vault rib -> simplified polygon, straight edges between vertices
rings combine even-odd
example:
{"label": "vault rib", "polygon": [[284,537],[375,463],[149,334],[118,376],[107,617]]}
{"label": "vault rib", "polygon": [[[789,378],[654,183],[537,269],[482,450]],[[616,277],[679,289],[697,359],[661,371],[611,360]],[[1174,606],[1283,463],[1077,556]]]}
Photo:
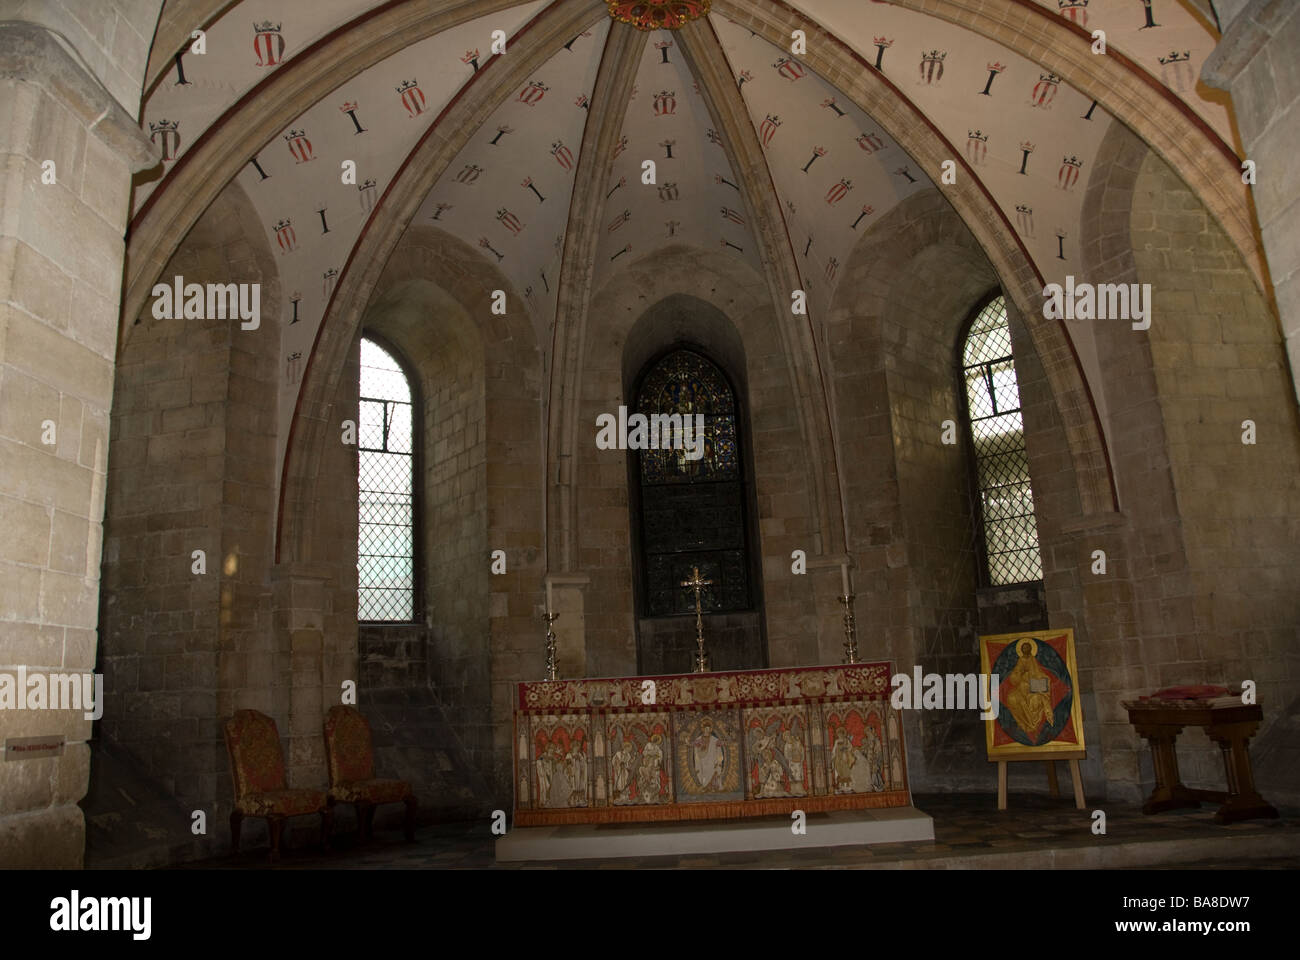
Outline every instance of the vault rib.
{"label": "vault rib", "polygon": [[[723,136],[723,145],[752,218],[753,234],[760,246],[764,272],[783,347],[793,395],[797,398],[800,429],[813,475],[814,545],[822,553],[842,553],[848,548],[847,521],[838,467],[839,457],[810,313],[801,319],[790,314],[791,292],[804,286],[787,230],[774,180],[726,55],[710,21],[702,18],[679,30],[683,54],[699,84],[704,101]],[[814,452],[832,449],[831,467]]]}
{"label": "vault rib", "polygon": [[585,353],[588,314],[592,293],[595,258],[605,202],[603,187],[613,168],[612,150],[623,127],[629,105],[631,90],[648,35],[616,21],[607,36],[591,99],[590,117],[583,134],[566,231],[552,346],[548,426],[548,447],[553,441],[554,461],[548,450],[548,471],[553,469],[558,502],[555,506],[559,570],[572,571],[576,552],[576,506],[572,476],[581,400],[582,360]]}

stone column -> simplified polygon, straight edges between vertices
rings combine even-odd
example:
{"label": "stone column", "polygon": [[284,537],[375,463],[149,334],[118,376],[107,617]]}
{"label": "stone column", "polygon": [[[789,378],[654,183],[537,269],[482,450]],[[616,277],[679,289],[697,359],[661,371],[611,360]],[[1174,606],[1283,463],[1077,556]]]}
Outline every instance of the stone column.
{"label": "stone column", "polygon": [[[0,604],[0,673],[94,670],[108,431],[131,174],[155,165],[159,156],[133,120],[56,32],[29,22],[0,21],[0,364]],[[29,736],[65,737],[62,756],[0,763],[0,862],[8,866],[81,867],[84,853],[84,820],[77,803],[88,789],[90,723],[80,711],[0,711],[0,741]]]}
{"label": "stone column", "polygon": [[[325,565],[304,562],[278,566],[272,573],[275,608],[276,652],[282,668],[287,666],[289,690],[275,692],[277,705],[285,704],[283,694],[287,692],[287,723],[280,731],[285,746],[288,781],[291,787],[323,787],[327,782],[323,734],[324,716],[329,707],[340,702],[341,689],[327,690],[324,684],[326,641],[324,626],[328,606],[330,571]],[[285,678],[285,670],[277,668],[277,679]]]}
{"label": "stone column", "polygon": [[1300,397],[1300,244],[1296,243],[1296,219],[1300,214],[1300,177],[1294,175],[1296,152],[1300,147],[1300,74],[1294,67],[1300,55],[1300,5],[1289,0],[1219,0],[1223,36],[1201,72],[1206,84],[1230,92],[1247,160],[1254,161],[1256,182],[1252,192],[1296,390]]}
{"label": "stone column", "polygon": [[[560,614],[553,626],[556,637],[558,672],[561,679],[583,678],[588,676],[585,630],[585,590],[590,584],[590,577],[583,574],[549,574],[544,581],[551,587],[555,606],[552,612]],[[545,625],[544,620],[539,630],[545,663]]]}

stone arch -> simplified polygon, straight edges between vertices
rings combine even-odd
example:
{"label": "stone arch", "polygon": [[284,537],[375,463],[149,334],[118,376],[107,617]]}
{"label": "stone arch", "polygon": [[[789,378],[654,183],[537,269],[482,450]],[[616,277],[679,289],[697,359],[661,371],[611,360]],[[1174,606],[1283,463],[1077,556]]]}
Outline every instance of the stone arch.
{"label": "stone arch", "polygon": [[[641,380],[652,363],[678,348],[695,349],[716,365],[728,381],[736,399],[738,443],[743,463],[741,493],[745,515],[747,572],[753,611],[712,615],[708,621],[713,669],[755,668],[767,665],[767,650],[756,510],[752,425],[748,407],[749,388],[745,344],[735,324],[716,305],[693,295],[675,292],[644,309],[627,332],[622,351],[623,397],[631,410]],[[637,617],[638,674],[667,673],[690,669],[695,648],[693,623],[648,618],[644,608],[641,536],[638,523],[642,492],[635,453],[627,455],[633,594],[643,602],[632,605]]]}
{"label": "stone arch", "polygon": [[1225,143],[1171,91],[1126,56],[1113,48],[1104,56],[1092,55],[1090,32],[1036,3],[1008,0],[897,0],[899,5],[953,22],[1006,45],[1065,79],[1138,135],[1170,165],[1231,239],[1260,290],[1269,287],[1267,266],[1256,239],[1257,229],[1249,194],[1242,183],[1240,163],[1231,146]]}
{"label": "stone arch", "polygon": [[[274,715],[286,731],[289,714],[288,682],[271,668],[279,651],[270,627],[272,602],[265,575],[272,564],[275,426],[267,417],[264,399],[278,385],[279,325],[266,318],[278,316],[282,303],[275,260],[261,230],[246,230],[252,206],[240,186],[232,183],[200,219],[168,263],[166,277],[181,275],[187,283],[260,283],[263,321],[256,330],[242,330],[238,319],[157,319],[147,310],[124,330],[116,360],[103,551],[100,664],[119,707],[105,712],[101,731],[104,742],[124,751],[162,783],[175,785],[176,796],[223,817],[232,794],[215,719],[249,707]],[[206,573],[196,574],[194,550],[202,550]],[[157,717],[175,721],[160,728]]]}
{"label": "stone arch", "polygon": [[[369,298],[352,323],[348,349],[329,376],[338,386],[310,419],[304,406],[296,424],[311,427],[291,438],[289,489],[285,492],[280,563],[290,565],[345,559],[356,543],[355,505],[331,494],[335,472],[347,469],[334,456],[335,426],[356,398],[356,356],[361,333],[372,331],[399,350],[417,373],[423,405],[423,553],[429,564],[423,574],[428,600],[420,642],[429,645],[428,678],[436,688],[450,725],[475,770],[509,789],[509,684],[542,669],[531,607],[542,578],[540,529],[543,519],[541,401],[542,361],[528,313],[507,279],[475,249],[436,227],[418,226],[407,230],[374,282]],[[490,576],[490,551],[507,551],[507,574]],[[336,598],[334,606],[355,605],[355,582],[339,587],[353,596]],[[506,292],[506,314],[492,313],[495,290]],[[355,462],[350,477],[355,492]]]}
{"label": "stone arch", "polygon": [[802,29],[820,41],[810,45],[804,61],[872,117],[913,158],[927,169],[939,169],[944,160],[955,159],[961,174],[944,194],[994,267],[1010,302],[1014,303],[1034,331],[1035,342],[1066,421],[1085,513],[1102,515],[1113,513],[1116,507],[1111,471],[1096,408],[1087,382],[1080,369],[1074,345],[1061,324],[1042,320],[1040,308],[1043,281],[1014,230],[957,148],[947,141],[903,92],[838,39],[822,30],[814,21],[776,0],[720,0],[719,11],[771,42],[784,47],[793,28]]}
{"label": "stone arch", "polygon": [[[576,445],[573,473],[580,528],[577,532],[579,564],[590,574],[596,617],[589,606],[586,624],[588,674],[618,675],[635,669],[632,579],[626,465],[622,455],[595,449],[595,417],[615,410],[625,397],[624,359],[650,341],[640,332],[624,352],[637,320],[651,307],[676,293],[717,310],[733,326],[743,351],[744,369],[731,371],[739,387],[743,383],[750,415],[764,603],[770,662],[774,665],[810,663],[839,649],[833,636],[820,636],[810,577],[790,577],[790,551],[801,548],[811,557],[820,556],[822,546],[815,540],[815,502],[807,465],[813,457],[828,457],[828,451],[809,449],[800,429],[776,316],[765,284],[748,267],[723,253],[677,245],[634,261],[593,294],[591,315],[608,318],[587,341],[578,421],[585,434]],[[705,334],[713,345],[728,353],[725,336]],[[769,519],[775,512],[786,518],[778,523]]]}

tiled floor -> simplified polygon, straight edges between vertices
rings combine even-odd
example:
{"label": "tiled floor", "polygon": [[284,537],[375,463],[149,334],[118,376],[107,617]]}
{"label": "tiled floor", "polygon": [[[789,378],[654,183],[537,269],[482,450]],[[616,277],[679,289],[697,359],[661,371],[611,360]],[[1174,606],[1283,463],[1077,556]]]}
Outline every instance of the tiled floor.
{"label": "tiled floor", "polygon": [[[1077,811],[1070,801],[1031,796],[1017,798],[1013,809],[999,814],[991,797],[964,795],[916,796],[915,806],[934,817],[936,840],[861,847],[811,848],[804,850],[497,864],[489,821],[442,824],[419,829],[414,843],[404,843],[399,834],[379,833],[374,843],[358,850],[354,835],[339,835],[330,854],[311,847],[288,851],[274,869],[658,869],[839,868],[930,865],[1015,867],[1048,853],[1060,857],[1105,845],[1121,845],[1133,864],[1161,868],[1260,868],[1293,869],[1300,866],[1300,817],[1252,821],[1225,826],[1214,824],[1212,808],[1144,816],[1137,807],[1105,805],[1107,833],[1102,837],[1092,834],[1091,810]],[[187,863],[185,869],[270,869],[264,848],[244,851],[237,857]],[[1224,849],[1223,839],[1239,840],[1242,856]],[[1135,845],[1163,842],[1164,846],[1141,849]],[[1059,865],[1071,865],[1068,856]],[[1202,847],[1207,855],[1195,856]]]}

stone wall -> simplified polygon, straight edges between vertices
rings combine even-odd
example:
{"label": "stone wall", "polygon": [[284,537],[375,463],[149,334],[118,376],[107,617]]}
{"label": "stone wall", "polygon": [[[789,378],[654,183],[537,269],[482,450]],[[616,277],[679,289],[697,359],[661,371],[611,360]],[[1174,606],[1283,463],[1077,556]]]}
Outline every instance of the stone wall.
{"label": "stone wall", "polygon": [[1300,49],[1300,7],[1287,0],[1234,0],[1219,13],[1225,33],[1201,73],[1207,84],[1229,91],[1246,158],[1255,163],[1256,180],[1252,193],[1262,241],[1272,281],[1295,389],[1300,397],[1300,249],[1294,224],[1300,213],[1300,182],[1291,174],[1300,144],[1300,71],[1295,67]]}
{"label": "stone wall", "polygon": [[261,326],[244,331],[238,319],[157,319],[149,307],[125,334],[116,372],[106,506],[101,665],[106,677],[106,706],[100,734],[128,753],[163,790],[191,808],[228,812],[232,797],[221,722],[239,708],[259,709],[276,717],[282,736],[289,731],[290,662],[274,650],[270,572],[273,565],[274,413],[264,400],[277,383],[279,294],[275,268],[268,249],[253,242],[255,217],[242,191],[235,185],[210,209],[169,264],[165,277],[183,276],[185,283],[260,283]]}
{"label": "stone wall", "polygon": [[[0,180],[0,463],[0,521],[7,542],[0,570],[0,670],[87,672],[95,669],[99,572],[124,229],[132,173],[156,164],[156,154],[132,119],[136,102],[111,77],[108,90],[50,29],[8,21],[0,25],[0,153],[5,163]],[[81,866],[84,847],[84,820],[77,804],[88,788],[90,722],[81,711],[6,711],[0,718],[0,738],[59,735],[67,741],[61,756],[0,764],[0,861],[11,866]],[[137,4],[136,26],[148,31],[146,4]]]}
{"label": "stone wall", "polygon": [[[1186,583],[1160,597],[1162,619],[1178,631],[1172,643],[1150,656],[1156,671],[1147,680],[1163,685],[1204,682],[1231,684],[1255,680],[1268,726],[1285,714],[1300,694],[1300,666],[1295,659],[1296,625],[1300,620],[1300,595],[1294,587],[1300,552],[1300,430],[1284,350],[1275,320],[1224,234],[1162,160],[1150,154],[1137,175],[1132,215],[1134,256],[1141,281],[1151,283],[1155,306],[1150,341],[1188,570]],[[1207,744],[1191,774],[1209,782],[1221,777],[1221,760]],[[1261,789],[1285,770],[1260,770]],[[1254,427],[1254,443],[1246,443],[1247,422]]]}

